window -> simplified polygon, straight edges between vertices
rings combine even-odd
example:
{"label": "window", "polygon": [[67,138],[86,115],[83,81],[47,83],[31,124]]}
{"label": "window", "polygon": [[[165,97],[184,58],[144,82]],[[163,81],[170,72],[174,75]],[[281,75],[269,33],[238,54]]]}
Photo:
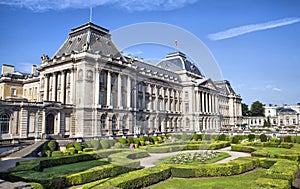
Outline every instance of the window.
{"label": "window", "polygon": [[185,111],[188,112],[189,112],[189,103],[187,101],[185,104]]}
{"label": "window", "polygon": [[32,88],[29,88],[29,95],[32,95]]}
{"label": "window", "polygon": [[6,114],[1,114],[0,117],[0,134],[5,134],[9,133],[9,121],[10,119],[8,115]]}
{"label": "window", "polygon": [[296,125],[296,119],[293,119],[293,124]]}
{"label": "window", "polygon": [[34,95],[37,95],[38,89],[36,86],[34,90]]}
{"label": "window", "polygon": [[126,117],[124,116],[122,120],[122,130],[125,130],[126,128]]}
{"label": "window", "polygon": [[189,96],[189,95],[188,91],[185,91],[185,97],[188,98]]}
{"label": "window", "polygon": [[101,127],[102,129],[106,129],[106,115],[102,115],[101,118]]}
{"label": "window", "polygon": [[24,96],[27,96],[27,91],[28,90],[24,89]]}
{"label": "window", "polygon": [[16,88],[11,88],[11,96],[17,96],[17,92]]}
{"label": "window", "polygon": [[117,128],[117,120],[115,115],[113,115],[112,120],[112,130],[116,130]]}

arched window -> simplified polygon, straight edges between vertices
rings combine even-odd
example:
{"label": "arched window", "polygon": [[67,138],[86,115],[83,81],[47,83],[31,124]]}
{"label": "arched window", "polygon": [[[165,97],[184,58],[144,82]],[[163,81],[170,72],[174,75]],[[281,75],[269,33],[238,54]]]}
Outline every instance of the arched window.
{"label": "arched window", "polygon": [[115,115],[113,115],[112,120],[112,130],[116,130],[117,128],[117,120]]}
{"label": "arched window", "polygon": [[106,115],[102,115],[101,118],[101,127],[102,129],[106,129]]}
{"label": "arched window", "polygon": [[9,133],[9,123],[10,117],[6,114],[0,114],[0,134],[5,134]]}
{"label": "arched window", "polygon": [[125,130],[126,129],[126,125],[127,117],[125,115],[122,120],[122,130]]}

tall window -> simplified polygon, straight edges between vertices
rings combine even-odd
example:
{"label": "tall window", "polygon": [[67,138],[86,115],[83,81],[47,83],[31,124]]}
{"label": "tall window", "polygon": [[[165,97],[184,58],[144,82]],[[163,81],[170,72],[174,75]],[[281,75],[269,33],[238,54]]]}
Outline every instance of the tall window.
{"label": "tall window", "polygon": [[106,129],[106,115],[102,115],[101,118],[101,127],[102,129]]}
{"label": "tall window", "polygon": [[11,88],[11,96],[17,96],[17,92],[16,88]]}
{"label": "tall window", "polygon": [[106,81],[107,77],[106,79],[107,76],[105,72],[103,71],[102,71],[99,76],[99,104],[102,105],[106,105]]}
{"label": "tall window", "polygon": [[122,130],[124,131],[126,128],[126,116],[124,116],[122,120]]}
{"label": "tall window", "polygon": [[4,134],[9,133],[9,121],[10,119],[8,115],[6,114],[1,114],[0,117],[0,134]]}
{"label": "tall window", "polygon": [[117,120],[115,115],[113,115],[112,120],[112,130],[116,130],[117,128]]}

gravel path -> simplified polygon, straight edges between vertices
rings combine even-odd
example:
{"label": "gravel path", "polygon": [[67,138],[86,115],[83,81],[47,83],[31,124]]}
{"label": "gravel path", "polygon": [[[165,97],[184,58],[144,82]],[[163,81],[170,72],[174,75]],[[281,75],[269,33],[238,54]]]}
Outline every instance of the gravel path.
{"label": "gravel path", "polygon": [[[140,159],[140,165],[145,168],[152,167],[154,167],[156,162],[163,158],[173,156],[179,154],[193,152],[203,152],[207,150],[191,150],[189,151],[182,151],[167,153],[149,153],[150,156],[142,159]],[[230,151],[230,147],[229,147],[218,150],[214,150],[214,151],[221,152],[225,152],[231,155],[231,157],[226,158],[215,163],[225,163],[240,157],[246,157],[251,156],[251,154],[245,153],[240,152]]]}

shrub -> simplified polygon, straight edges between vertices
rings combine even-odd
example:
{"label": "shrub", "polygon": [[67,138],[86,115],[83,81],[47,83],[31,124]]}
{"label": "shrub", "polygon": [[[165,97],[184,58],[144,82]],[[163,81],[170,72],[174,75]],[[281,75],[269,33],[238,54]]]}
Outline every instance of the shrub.
{"label": "shrub", "polygon": [[110,148],[114,146],[117,141],[112,139],[108,139],[110,140],[106,140],[108,144],[108,148]]}
{"label": "shrub", "polygon": [[67,149],[74,147],[72,143],[68,143],[66,146],[66,150]]}
{"label": "shrub", "polygon": [[275,179],[267,178],[259,178],[255,180],[256,185],[257,185],[262,188],[273,188],[282,189],[286,189],[290,188],[290,183],[286,180]]}
{"label": "shrub", "polygon": [[154,142],[158,141],[157,137],[155,136],[150,137],[152,138]]}
{"label": "shrub", "polygon": [[54,157],[59,157],[65,155],[60,151],[53,151],[51,156]]}
{"label": "shrub", "polygon": [[68,186],[77,185],[86,183],[102,179],[102,178],[113,177],[120,174],[134,170],[132,168],[125,166],[118,166],[110,164],[108,165],[107,165],[96,167],[92,169],[87,170],[82,172],[77,173],[66,176],[66,182]]}
{"label": "shrub", "polygon": [[239,137],[240,136],[236,135],[232,137],[231,143],[236,144],[240,143],[239,142]]}
{"label": "shrub", "polygon": [[141,188],[149,186],[164,180],[168,179],[171,175],[170,167],[165,165],[160,165],[158,166],[149,168],[130,172],[126,174],[123,174],[109,180],[109,182],[106,182],[97,186],[99,188],[105,188],[112,187],[111,184],[115,187],[126,189],[139,188]]}
{"label": "shrub", "polygon": [[51,157],[51,151],[49,150],[48,149],[45,153],[47,157]]}
{"label": "shrub", "polygon": [[221,134],[220,136],[219,134],[218,140],[223,141],[227,140],[226,139],[226,135],[225,134]]}
{"label": "shrub", "polygon": [[192,136],[192,139],[196,141],[198,141],[200,138],[201,137],[197,134],[195,132]]}
{"label": "shrub", "polygon": [[108,140],[100,140],[100,144],[102,149],[109,149],[109,147],[110,147],[108,142],[106,141]]}
{"label": "shrub", "polygon": [[50,140],[48,143],[49,150],[52,152],[56,150],[58,146],[58,143],[55,141],[54,140]]}
{"label": "shrub", "polygon": [[267,136],[264,134],[262,134],[258,137],[260,137],[261,142],[267,142]]}
{"label": "shrub", "polygon": [[126,145],[119,143],[121,142],[116,142],[118,143],[115,143],[114,147],[117,148],[124,148],[125,146]]}
{"label": "shrub", "polygon": [[77,142],[74,142],[74,146],[77,151],[82,151],[82,147],[81,143]]}
{"label": "shrub", "polygon": [[291,143],[292,141],[292,137],[289,135],[285,136],[284,137],[284,142]]}
{"label": "shrub", "polygon": [[254,141],[255,137],[255,135],[253,134],[249,134],[247,137],[249,141]]}
{"label": "shrub", "polygon": [[120,138],[119,140],[119,144],[120,143],[124,145],[128,144],[127,143],[127,140],[124,138]]}
{"label": "shrub", "polygon": [[99,140],[95,139],[92,139],[91,142],[92,147],[96,150],[99,150],[101,148]]}
{"label": "shrub", "polygon": [[33,182],[29,182],[30,185],[35,189],[44,189],[44,187],[39,183]]}
{"label": "shrub", "polygon": [[75,154],[77,153],[76,149],[73,147],[71,148],[69,148],[68,151],[70,155]]}
{"label": "shrub", "polygon": [[91,148],[85,148],[84,147],[83,152],[90,152],[94,150]]}
{"label": "shrub", "polygon": [[185,133],[183,135],[182,133],[181,139],[184,141],[190,141],[191,137],[191,136]]}

